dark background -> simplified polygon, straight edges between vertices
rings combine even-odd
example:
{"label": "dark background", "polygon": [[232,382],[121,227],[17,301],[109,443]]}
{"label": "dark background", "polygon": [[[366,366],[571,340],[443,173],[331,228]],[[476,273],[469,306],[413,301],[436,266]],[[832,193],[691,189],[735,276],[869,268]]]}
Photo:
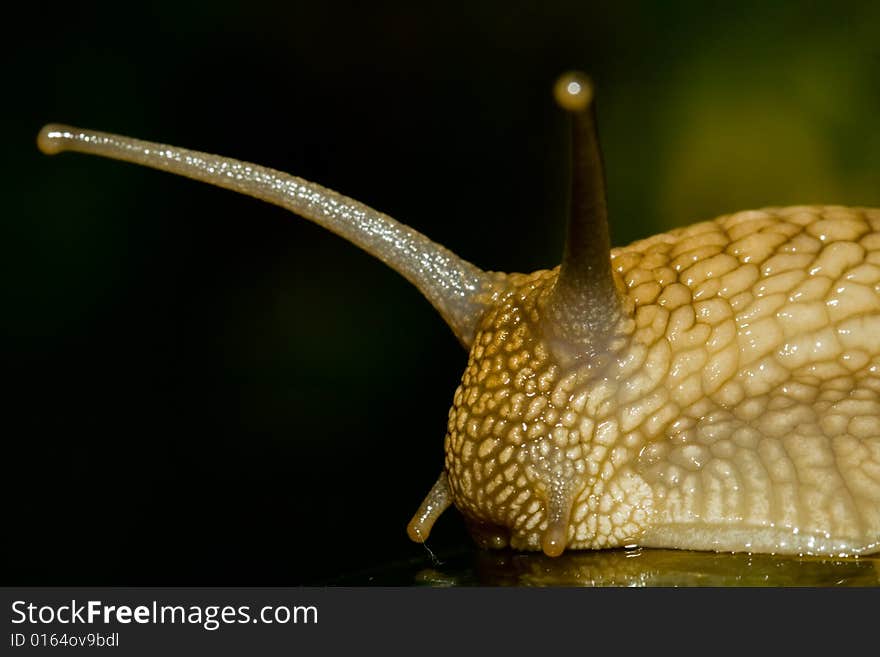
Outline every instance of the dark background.
{"label": "dark background", "polygon": [[[407,539],[403,528],[440,471],[447,410],[467,356],[428,304],[400,276],[334,236],[277,208],[166,174],[79,155],[42,156],[33,139],[44,122],[57,121],[142,137],[258,162],[314,180],[389,213],[486,269],[523,272],[555,265],[561,248],[566,188],[566,124],[549,95],[553,79],[565,69],[583,68],[597,80],[615,245],[719,214],[753,207],[820,202],[880,206],[880,2],[444,2],[188,2],[118,3],[28,4],[24,19],[5,18],[2,126],[2,372],[2,513],[4,584],[315,584],[427,552]],[[469,543],[457,512],[441,518],[429,545],[440,551]]]}

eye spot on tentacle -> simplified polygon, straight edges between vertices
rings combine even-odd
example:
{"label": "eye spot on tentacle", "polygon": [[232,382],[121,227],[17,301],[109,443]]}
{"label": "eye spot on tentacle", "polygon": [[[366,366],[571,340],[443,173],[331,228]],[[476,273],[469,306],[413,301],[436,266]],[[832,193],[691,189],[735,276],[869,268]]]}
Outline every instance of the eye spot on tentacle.
{"label": "eye spot on tentacle", "polygon": [[561,75],[555,84],[553,91],[556,102],[566,110],[574,112],[585,110],[592,102],[594,93],[592,81],[582,73],[576,72],[571,72]]}

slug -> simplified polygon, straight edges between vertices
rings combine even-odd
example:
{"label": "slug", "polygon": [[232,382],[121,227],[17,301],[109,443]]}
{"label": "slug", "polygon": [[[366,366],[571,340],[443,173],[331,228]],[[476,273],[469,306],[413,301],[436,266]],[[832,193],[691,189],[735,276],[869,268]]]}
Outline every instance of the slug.
{"label": "slug", "polygon": [[572,183],[566,239],[560,266],[527,274],[486,272],[393,218],[319,185],[268,168],[191,150],[61,125],[46,125],[37,138],[42,152],[78,151],[131,162],[193,178],[277,204],[340,235],[392,267],[422,291],[470,354],[448,416],[444,468],[406,529],[412,541],[425,542],[437,517],[454,503],[479,546],[537,551],[556,557],[565,550],[634,546],[819,555],[857,555],[880,551],[880,209],[821,206],[770,208],[727,215],[611,249],[603,168],[597,135],[592,82],[580,73],[568,73],[556,81],[555,100],[570,116],[572,132]]}

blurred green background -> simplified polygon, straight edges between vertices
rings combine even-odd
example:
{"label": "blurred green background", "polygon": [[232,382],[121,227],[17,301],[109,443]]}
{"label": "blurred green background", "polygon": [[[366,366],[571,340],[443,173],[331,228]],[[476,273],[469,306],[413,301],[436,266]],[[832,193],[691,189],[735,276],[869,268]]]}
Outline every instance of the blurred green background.
{"label": "blurred green background", "polygon": [[[880,2],[859,2],[388,2],[177,2],[124,7],[117,3],[29,4],[22,19],[7,18],[4,52],[2,277],[4,402],[2,515],[10,551],[2,581],[20,584],[309,584],[426,551],[408,542],[403,529],[442,466],[446,414],[467,357],[434,312],[403,279],[342,240],[277,208],[166,174],[73,154],[45,158],[33,141],[41,124],[55,120],[248,159],[314,180],[384,210],[488,270],[527,271],[555,265],[561,250],[566,188],[566,122],[551,100],[552,81],[565,69],[582,68],[596,79],[615,245],[719,214],[761,206],[815,203],[880,206]],[[468,541],[458,514],[448,513],[437,524],[434,550]]]}

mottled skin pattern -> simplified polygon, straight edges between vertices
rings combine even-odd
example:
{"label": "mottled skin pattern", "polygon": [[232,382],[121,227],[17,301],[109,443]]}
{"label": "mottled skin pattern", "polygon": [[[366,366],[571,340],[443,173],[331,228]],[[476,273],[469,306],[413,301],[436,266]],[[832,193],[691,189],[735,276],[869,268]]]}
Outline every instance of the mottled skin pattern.
{"label": "mottled skin pattern", "polygon": [[510,275],[495,291],[491,307],[481,321],[450,413],[446,441],[446,469],[454,502],[467,518],[479,543],[539,551],[548,531],[561,528],[566,549],[633,545],[816,554],[856,554],[880,550],[880,210],[834,207],[789,207],[737,213],[646,239],[612,252],[614,273],[622,299],[623,317],[597,354],[572,360],[545,341],[541,310],[559,270]]}

